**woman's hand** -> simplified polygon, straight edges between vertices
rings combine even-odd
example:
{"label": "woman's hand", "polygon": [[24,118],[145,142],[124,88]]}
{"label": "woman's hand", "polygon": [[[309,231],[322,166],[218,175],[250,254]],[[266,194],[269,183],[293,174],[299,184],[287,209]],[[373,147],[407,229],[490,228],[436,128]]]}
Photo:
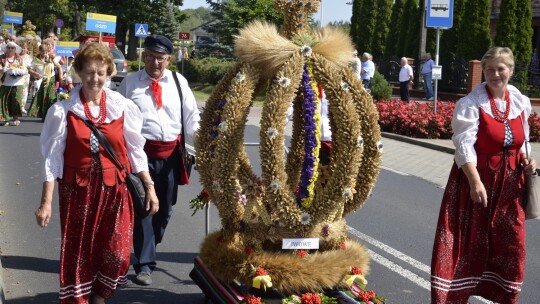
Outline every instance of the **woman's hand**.
{"label": "woman's hand", "polygon": [[159,201],[156,194],[154,186],[149,186],[151,187],[147,187],[146,196],[146,209],[149,213],[149,215],[153,215],[158,212],[159,208]]}
{"label": "woman's hand", "polygon": [[477,203],[482,203],[484,207],[487,207],[487,193],[485,188],[483,184],[479,179],[478,181],[471,184],[470,185],[470,192],[471,200],[472,200]]}
{"label": "woman's hand", "polygon": [[40,227],[45,227],[49,224],[51,217],[51,207],[54,188],[54,181],[44,181],[42,189],[42,195],[40,207],[36,210],[35,215],[37,223]]}
{"label": "woman's hand", "polygon": [[532,158],[529,161],[526,157],[522,158],[522,165],[523,163],[525,173],[531,175],[536,174],[537,165],[536,160]]}

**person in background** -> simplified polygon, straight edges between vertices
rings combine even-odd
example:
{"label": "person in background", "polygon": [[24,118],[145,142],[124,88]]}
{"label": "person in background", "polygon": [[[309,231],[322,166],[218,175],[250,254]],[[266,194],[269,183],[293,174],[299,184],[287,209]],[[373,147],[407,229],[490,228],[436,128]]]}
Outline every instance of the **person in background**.
{"label": "person in background", "polygon": [[357,50],[354,50],[352,54],[353,56],[351,67],[360,80],[361,78],[361,71],[362,63],[360,59],[357,55],[359,55],[358,54]]}
{"label": "person in background", "polygon": [[27,114],[31,117],[38,117],[44,120],[51,105],[56,102],[57,95],[56,92],[57,90],[55,82],[55,75],[58,73],[62,73],[62,69],[59,63],[54,61],[54,55],[49,52],[49,47],[45,44],[40,45],[40,52],[33,60],[31,72],[32,76],[36,79],[41,80],[38,91],[34,97]]}
{"label": "person in background", "polygon": [[22,95],[23,98],[20,101],[21,110],[22,114],[27,114],[25,107],[28,99],[30,86],[30,79],[31,77],[30,70],[32,66],[33,57],[30,46],[29,41],[23,37],[17,39],[16,43],[21,47],[21,52],[20,56],[24,66],[26,67],[29,72],[23,76],[24,78],[24,87]]}
{"label": "person in background", "polygon": [[68,100],[59,101],[52,106],[45,120],[40,138],[41,152],[44,158],[43,171],[43,186],[40,206],[35,213],[37,224],[41,227],[47,227],[51,220],[52,200],[56,179],[59,185],[59,208],[61,232],[60,273],[60,304],[81,303],[101,304],[113,297],[118,284],[125,284],[131,254],[134,208],[124,179],[126,174],[115,165],[84,121],[88,121],[99,129],[110,143],[122,164],[129,170],[138,174],[147,187],[146,209],[152,214],[158,210],[158,203],[148,170],[147,158],[143,149],[145,141],[141,134],[143,116],[136,106],[118,93],[103,87],[107,75],[112,74],[113,59],[105,46],[94,43],[85,45],[75,58],[74,67],[81,77],[83,84],[72,91]]}
{"label": "person in background", "polygon": [[[184,60],[189,60],[189,55],[187,47],[184,46],[182,49],[182,55]],[[193,49],[194,51],[194,48]]]}
{"label": "person in background", "polygon": [[177,48],[175,55],[176,71],[180,72],[183,69],[181,69],[183,57],[183,53],[182,49],[183,49],[181,45],[180,44]]}
{"label": "person in background", "polygon": [[514,56],[509,48],[493,47],[484,54],[480,64],[486,81],[475,87],[473,91],[456,103],[452,121],[453,139],[456,150],[453,164],[441,205],[433,249],[431,272],[431,285],[432,303],[467,303],[470,296],[476,295],[497,303],[518,303],[519,293],[523,285],[526,249],[525,242],[525,214],[522,200],[525,189],[525,174],[536,174],[536,164],[534,159],[527,159],[526,154],[530,130],[528,120],[531,110],[530,100],[515,87],[508,84],[514,70]]}
{"label": "person in background", "polygon": [[5,40],[3,36],[1,34],[0,37],[0,55],[3,55],[4,54],[2,48],[3,50],[3,45],[5,44]]}
{"label": "person in background", "polygon": [[434,99],[434,96],[432,82],[432,73],[434,62],[432,58],[430,53],[426,53],[424,57],[424,62],[422,66],[422,73],[424,85],[425,95],[425,99],[430,100],[430,101]]}
{"label": "person in background", "polygon": [[[21,109],[21,103],[24,98],[23,93],[24,89],[25,75],[28,74],[28,70],[20,56],[22,48],[13,41],[9,41],[2,47],[4,54],[0,57],[3,74],[3,81],[0,90],[0,121],[4,121],[4,126],[19,126],[20,122],[19,118],[22,114]],[[13,117],[13,121],[10,122],[10,117]]]}
{"label": "person in background", "polygon": [[401,100],[407,102],[407,104],[410,100],[409,88],[413,83],[413,71],[412,67],[408,64],[408,60],[406,57],[402,57],[400,61],[401,67],[400,73],[399,74],[400,90],[400,94]]}
{"label": "person in background", "polygon": [[375,71],[375,65],[372,60],[372,55],[366,52],[362,54],[361,73],[360,71],[361,77],[361,79],[365,89],[369,91],[370,89],[371,91],[371,82],[373,78]]}
{"label": "person in background", "polygon": [[135,259],[134,268],[137,275],[133,282],[140,285],[152,285],[151,273],[156,267],[156,246],[162,241],[165,231],[173,212],[173,206],[177,200],[179,184],[188,184],[188,179],[181,157],[181,136],[186,136],[186,142],[193,142],[196,137],[195,133],[199,129],[200,113],[195,99],[186,79],[177,72],[183,99],[181,101],[177,86],[173,77],[173,72],[167,69],[174,49],[170,40],[160,35],[150,35],[145,38],[142,57],[144,62],[144,69],[126,76],[120,85],[118,91],[127,98],[132,100],[140,109],[143,114],[143,123],[142,134],[146,139],[145,150],[148,156],[149,168],[159,200],[159,210],[155,215],[142,218],[135,216],[134,243],[134,251]]}

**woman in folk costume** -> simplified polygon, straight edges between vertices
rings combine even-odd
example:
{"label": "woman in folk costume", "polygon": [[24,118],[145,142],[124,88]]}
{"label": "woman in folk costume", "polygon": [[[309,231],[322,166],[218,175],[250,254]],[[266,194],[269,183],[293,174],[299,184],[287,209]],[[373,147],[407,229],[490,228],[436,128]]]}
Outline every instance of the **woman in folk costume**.
{"label": "woman in folk costume", "polygon": [[60,279],[60,304],[83,303],[101,304],[114,295],[116,286],[127,282],[126,276],[130,263],[134,214],[132,202],[125,181],[125,172],[118,168],[84,121],[88,121],[99,129],[107,139],[125,168],[139,174],[147,189],[146,207],[151,215],[158,211],[158,202],[148,170],[147,158],[143,149],[145,141],[141,134],[143,119],[141,112],[135,104],[118,93],[103,87],[107,77],[112,71],[113,59],[105,46],[97,43],[92,43],[85,46],[76,56],[74,66],[82,80],[82,85],[73,89],[69,99],[57,102],[48,111],[40,138],[41,150],[45,160],[43,169],[44,179],[41,203],[35,214],[38,225],[45,228],[51,219],[51,208],[55,179],[59,184],[59,209],[61,230]]}
{"label": "woman in folk costume", "polygon": [[46,45],[40,45],[40,52],[34,59],[32,65],[31,73],[34,78],[41,81],[39,89],[33,99],[28,114],[31,117],[38,117],[44,120],[48,110],[54,102],[56,102],[56,97],[55,73],[61,73],[61,68],[59,64],[54,61],[54,55],[50,54]]}
{"label": "woman in folk costume", "polygon": [[[24,82],[24,76],[28,73],[27,69],[19,55],[21,52],[21,47],[14,42],[10,41],[1,47],[4,53],[1,57],[1,64],[3,71],[3,80],[2,85],[0,88],[0,121],[4,121],[4,125],[18,126],[20,122],[19,118],[22,114],[20,104],[23,98]],[[9,122],[11,115],[13,117],[13,121]]]}
{"label": "woman in folk costume", "polygon": [[512,51],[508,48],[495,47],[488,50],[481,60],[481,64],[486,82],[478,85],[470,94],[457,102],[452,120],[453,140],[456,147],[455,162],[452,168],[442,201],[433,249],[431,287],[433,303],[467,303],[469,296],[477,295],[498,303],[517,303],[524,277],[525,259],[525,214],[522,205],[522,199],[525,186],[525,174],[536,173],[536,160],[526,158],[529,134],[528,118],[531,113],[531,101],[508,82],[513,73],[514,61]]}
{"label": "woman in folk costume", "polygon": [[[24,66],[30,71],[32,65],[33,57],[31,44],[29,40],[25,38],[18,38],[16,42],[21,48],[21,52],[20,56]],[[21,110],[22,113],[25,114],[27,113],[25,107],[28,97],[30,85],[30,78],[31,74],[29,73],[23,76],[24,80],[23,97],[20,102]]]}

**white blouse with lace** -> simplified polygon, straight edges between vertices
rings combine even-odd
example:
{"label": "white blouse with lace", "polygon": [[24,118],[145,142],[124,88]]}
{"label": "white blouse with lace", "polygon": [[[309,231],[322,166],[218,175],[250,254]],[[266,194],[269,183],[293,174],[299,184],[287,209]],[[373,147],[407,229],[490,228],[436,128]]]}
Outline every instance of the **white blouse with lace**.
{"label": "white blouse with lace", "polygon": [[[40,137],[41,152],[44,159],[42,174],[44,181],[52,181],[63,176],[64,156],[64,152],[66,147],[67,129],[67,113],[71,112],[80,117],[86,119],[83,106],[79,97],[80,86],[71,91],[69,100],[59,101],[52,105],[47,114]],[[148,171],[148,166],[147,157],[143,149],[144,148],[145,140],[141,133],[143,118],[139,108],[130,100],[125,98],[120,94],[111,90],[104,88],[106,95],[107,117],[104,123],[109,123],[114,120],[119,118],[124,115],[123,135],[126,143],[127,153],[133,172],[137,173],[143,171]],[[93,116],[97,117],[99,113],[99,106],[90,107]]]}
{"label": "white blouse with lace", "polygon": [[[454,144],[456,148],[454,157],[458,168],[467,163],[477,163],[477,155],[473,145],[476,143],[479,124],[479,112],[481,107],[486,114],[493,116],[489,99],[485,87],[487,83],[481,83],[471,93],[457,102],[455,108],[452,121],[452,129],[454,134],[452,138]],[[510,111],[507,119],[514,119],[524,112],[525,118],[523,125],[526,140],[528,143],[529,135],[529,127],[527,120],[531,112],[531,106],[530,99],[522,94],[515,86],[508,85],[508,90],[510,94]],[[496,101],[498,109],[502,111],[506,110],[506,101]],[[521,148],[522,153],[525,153],[525,143]],[[529,144],[529,154],[531,152]]]}

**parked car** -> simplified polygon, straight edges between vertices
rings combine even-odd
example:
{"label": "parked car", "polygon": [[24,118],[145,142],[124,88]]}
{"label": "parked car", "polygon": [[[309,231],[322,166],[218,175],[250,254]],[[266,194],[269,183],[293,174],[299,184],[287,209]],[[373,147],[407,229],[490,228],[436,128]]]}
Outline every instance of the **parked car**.
{"label": "parked car", "polygon": [[115,76],[112,77],[111,82],[110,88],[115,91],[117,87],[118,87],[124,78],[128,73],[128,62],[125,58],[124,54],[117,48],[110,48],[111,53],[112,53],[117,72]]}

